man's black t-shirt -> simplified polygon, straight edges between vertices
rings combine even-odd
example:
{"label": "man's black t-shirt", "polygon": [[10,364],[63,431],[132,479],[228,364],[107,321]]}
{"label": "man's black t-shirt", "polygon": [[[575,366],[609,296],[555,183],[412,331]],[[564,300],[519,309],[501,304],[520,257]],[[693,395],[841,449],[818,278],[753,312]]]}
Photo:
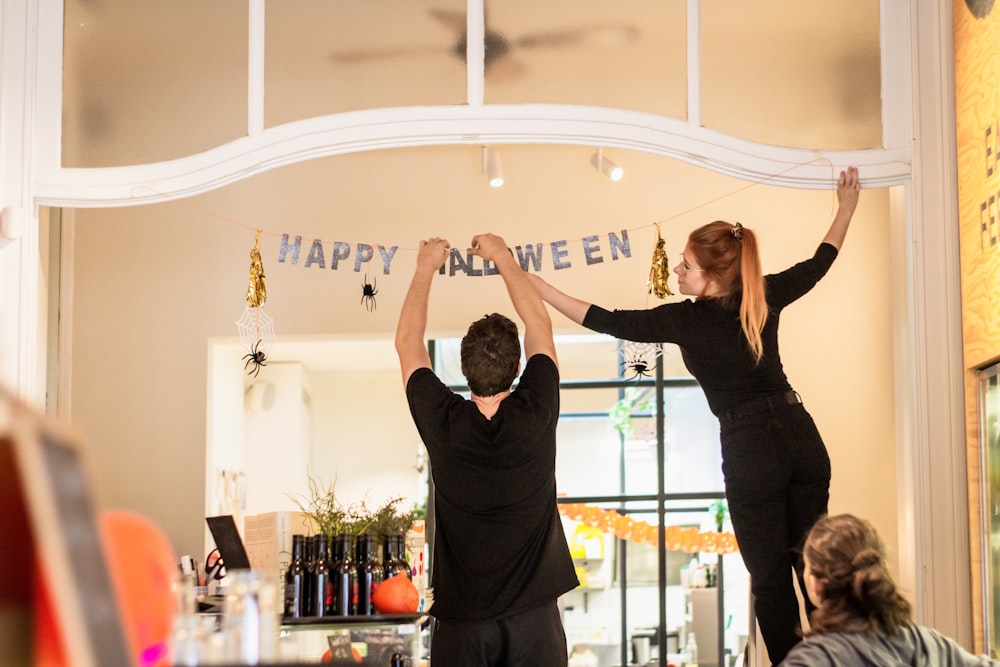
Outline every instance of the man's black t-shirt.
{"label": "man's black t-shirt", "polygon": [[557,509],[555,487],[556,426],[559,412],[559,375],[552,358],[538,353],[529,359],[515,389],[501,403],[493,419],[487,419],[473,402],[449,390],[427,367],[412,373],[405,390],[414,421],[428,450],[435,489],[435,527],[432,571],[433,603],[430,613],[440,619],[467,620],[494,619],[547,602],[576,587],[578,582]]}

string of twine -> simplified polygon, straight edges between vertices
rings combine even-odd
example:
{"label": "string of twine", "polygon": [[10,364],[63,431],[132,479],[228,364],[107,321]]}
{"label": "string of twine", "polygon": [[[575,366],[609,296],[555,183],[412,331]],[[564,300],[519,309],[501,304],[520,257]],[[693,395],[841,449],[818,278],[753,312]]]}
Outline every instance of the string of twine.
{"label": "string of twine", "polygon": [[[825,163],[829,165],[831,174],[831,182],[836,183],[832,161],[825,157],[819,157],[812,160],[797,164],[778,172],[771,174],[684,210],[644,225],[628,228],[622,231],[634,232],[655,227],[690,214],[700,209],[765,183],[802,167],[818,163]],[[283,238],[286,233],[271,232],[254,225],[250,225],[212,209],[201,206],[183,198],[168,198],[168,201],[177,203],[207,216],[216,218],[252,232],[257,239],[261,234],[276,238]],[[166,196],[147,184],[134,187],[131,195],[135,198],[137,190],[144,190],[160,196]],[[417,252],[419,247],[395,246],[398,250]],[[835,205],[835,188],[831,193],[831,214]],[[376,247],[381,244],[370,243],[365,245]],[[573,240],[583,242],[583,236]],[[331,246],[334,242],[328,242]]]}

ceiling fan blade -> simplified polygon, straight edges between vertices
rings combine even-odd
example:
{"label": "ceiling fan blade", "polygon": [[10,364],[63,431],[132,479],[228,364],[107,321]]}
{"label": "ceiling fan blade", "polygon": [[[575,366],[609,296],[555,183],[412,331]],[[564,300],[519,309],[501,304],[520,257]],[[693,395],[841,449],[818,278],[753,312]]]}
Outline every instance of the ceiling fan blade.
{"label": "ceiling fan blade", "polygon": [[428,14],[455,34],[458,38],[457,42],[448,48],[435,47],[417,48],[383,49],[344,51],[333,54],[330,59],[334,62],[347,64],[368,62],[381,59],[450,53],[458,57],[464,61],[465,45],[465,40],[467,32],[467,22],[466,13],[438,8],[430,8]]}
{"label": "ceiling fan blade", "polygon": [[493,61],[485,68],[484,75],[485,79],[491,84],[502,84],[512,82],[523,74],[527,69],[523,62],[513,56],[506,56]]}
{"label": "ceiling fan blade", "polygon": [[430,16],[437,20],[442,24],[457,34],[465,34],[467,26],[466,12],[459,12],[443,9],[433,8],[429,10]]}
{"label": "ceiling fan blade", "polygon": [[601,24],[570,29],[554,30],[524,35],[514,40],[514,46],[528,48],[551,47],[561,47],[585,45],[602,46],[618,46],[634,42],[639,37],[639,30],[633,26],[625,24]]}
{"label": "ceiling fan blade", "polygon": [[331,54],[330,58],[332,62],[344,64],[355,64],[395,58],[403,58],[415,56],[434,55],[446,54],[450,51],[437,46],[431,47],[422,47],[344,51]]}

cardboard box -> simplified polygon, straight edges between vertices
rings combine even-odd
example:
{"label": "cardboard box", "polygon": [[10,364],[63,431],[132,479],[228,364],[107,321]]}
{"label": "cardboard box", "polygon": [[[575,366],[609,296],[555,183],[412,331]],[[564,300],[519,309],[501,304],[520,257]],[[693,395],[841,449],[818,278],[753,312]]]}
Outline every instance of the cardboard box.
{"label": "cardboard box", "polygon": [[427,550],[424,521],[417,521],[405,536],[405,557],[411,568],[411,580],[417,590],[419,601],[418,611],[426,611],[432,602],[432,589],[428,587],[429,573],[425,566],[427,559]]}
{"label": "cardboard box", "polygon": [[292,537],[295,534],[310,535],[316,532],[315,524],[306,513],[293,511],[280,511],[248,516],[244,518],[244,542],[252,569],[266,576],[275,576],[279,582],[291,562]]}

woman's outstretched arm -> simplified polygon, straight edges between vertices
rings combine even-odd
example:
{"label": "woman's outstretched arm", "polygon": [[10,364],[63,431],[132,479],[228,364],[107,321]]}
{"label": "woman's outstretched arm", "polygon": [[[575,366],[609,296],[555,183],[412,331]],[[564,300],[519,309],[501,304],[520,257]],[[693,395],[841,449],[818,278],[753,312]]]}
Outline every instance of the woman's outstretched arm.
{"label": "woman's outstretched arm", "polygon": [[849,167],[846,171],[842,171],[839,177],[837,190],[838,204],[838,210],[832,223],[822,242],[835,246],[839,251],[845,238],[851,220],[858,203],[860,188],[860,184],[856,167]]}
{"label": "woman's outstretched arm", "polygon": [[592,304],[568,295],[553,287],[536,274],[529,273],[528,276],[532,284],[542,299],[575,323],[582,324],[585,317]]}

